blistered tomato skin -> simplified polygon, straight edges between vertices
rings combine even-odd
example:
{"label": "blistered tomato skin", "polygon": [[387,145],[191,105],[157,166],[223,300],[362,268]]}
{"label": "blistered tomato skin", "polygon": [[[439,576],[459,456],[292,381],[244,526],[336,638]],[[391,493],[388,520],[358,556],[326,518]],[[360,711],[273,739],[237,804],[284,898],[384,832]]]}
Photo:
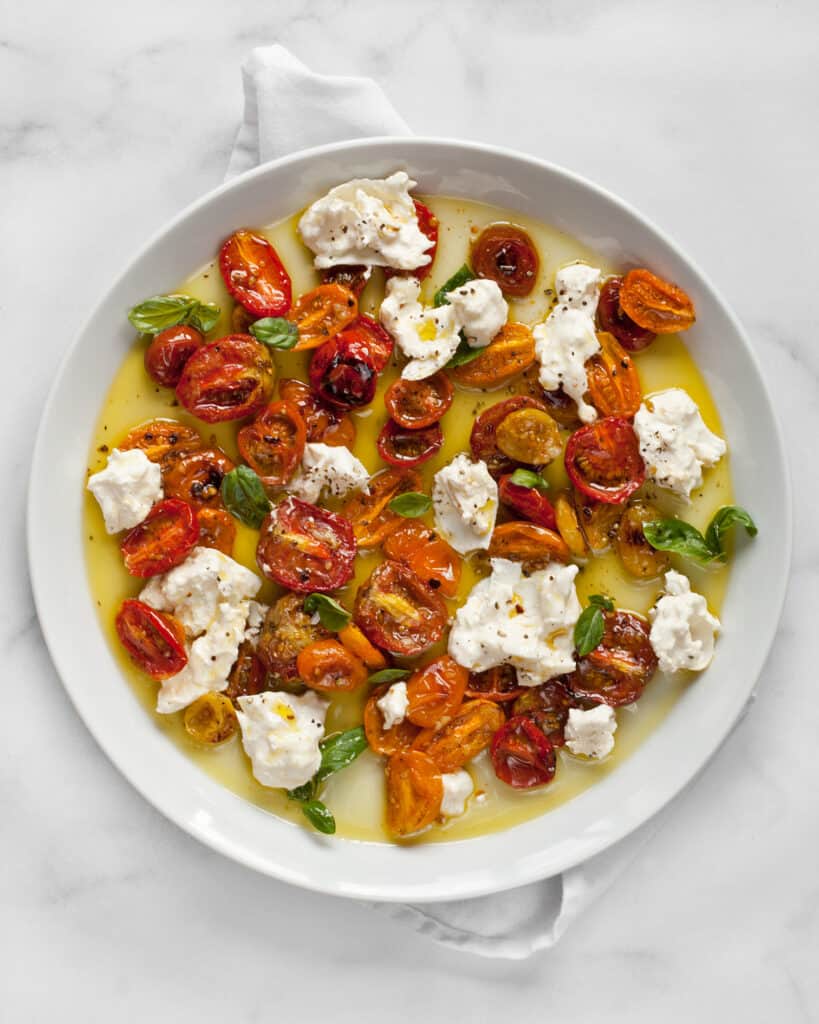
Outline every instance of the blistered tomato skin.
{"label": "blistered tomato skin", "polygon": [[167,679],[181,671],[188,662],[184,642],[184,631],[180,623],[171,616],[157,611],[141,601],[130,599],[123,602],[115,623],[117,634],[132,661],[143,671],[156,680]]}
{"label": "blistered tomato skin", "polygon": [[398,562],[387,560],[378,566],[357,593],[353,619],[371,642],[377,647],[398,655],[411,656],[422,653],[441,639],[448,619],[448,612],[442,598],[432,590],[408,567]]}
{"label": "blistered tomato skin", "polygon": [[443,433],[439,423],[422,429],[412,430],[401,426],[393,420],[388,420],[379,434],[377,441],[377,450],[384,461],[396,467],[414,467],[427,461],[439,451],[443,444]]}
{"label": "blistered tomato skin", "polygon": [[468,671],[458,664],[448,655],[444,655],[413,673],[407,681],[408,708],[407,718],[416,725],[425,728],[434,727],[454,714],[462,704],[468,678]]}
{"label": "blistered tomato skin", "polygon": [[543,731],[529,717],[517,716],[512,718],[499,729],[493,738],[490,753],[495,773],[500,780],[517,789],[527,789],[548,784],[555,777],[556,759],[553,746]]}
{"label": "blistered tomato skin", "polygon": [[315,348],[338,333],[358,316],[358,305],[356,296],[351,290],[339,284],[330,283],[322,285],[302,295],[287,314],[287,319],[296,324],[299,334],[299,341],[295,347],[297,351]]}
{"label": "blistered tomato skin", "polygon": [[342,644],[332,638],[317,641],[303,649],[298,655],[296,661],[298,675],[307,686],[318,691],[331,693],[353,691],[362,686],[367,680],[367,670],[363,662]]}
{"label": "blistered tomato skin", "polygon": [[145,368],[152,380],[164,387],[175,387],[180,379],[185,365],[194,352],[203,345],[204,339],[201,333],[192,327],[180,325],[160,332],[153,338],[145,352]]}
{"label": "blistered tomato skin", "polygon": [[462,569],[462,559],[436,531],[417,519],[409,519],[403,521],[383,542],[383,549],[386,556],[407,565],[433,590],[437,590],[445,597],[456,597]]}
{"label": "blistered tomato skin", "polygon": [[470,447],[474,459],[485,461],[490,473],[496,478],[513,471],[516,465],[515,461],[502,452],[497,442],[497,432],[500,425],[511,413],[524,409],[536,409],[547,411],[544,403],[534,398],[522,394],[501,401],[491,406],[481,413],[474,423],[470,437]]}
{"label": "blistered tomato skin", "polygon": [[623,279],[619,296],[620,309],[642,328],[660,333],[674,333],[685,330],[693,324],[696,318],[693,302],[681,288],[644,268],[638,268],[628,272]]}
{"label": "blistered tomato skin", "polygon": [[222,507],[221,488],[223,478],[234,468],[234,464],[225,453],[218,449],[203,449],[178,455],[172,454],[163,459],[162,466],[163,484],[166,496],[179,498],[192,504],[195,508],[208,507]]}
{"label": "blistered tomato skin", "polygon": [[343,507],[342,514],[352,522],[356,540],[359,547],[368,549],[376,547],[407,521],[389,508],[390,501],[401,494],[420,490],[422,483],[420,475],[412,469],[386,469],[372,477],[369,484],[369,493],[356,493]]}
{"label": "blistered tomato skin", "polygon": [[430,377],[419,381],[412,381],[400,378],[389,387],[385,395],[385,405],[392,419],[400,426],[412,430],[416,430],[431,426],[439,421],[452,405],[454,390],[446,374],[440,371]]}
{"label": "blistered tomato skin", "polygon": [[236,232],[225,241],[219,255],[220,271],[230,294],[246,309],[257,318],[282,316],[290,309],[292,291],[290,278],[273,246],[262,236],[250,230],[244,229]]}
{"label": "blistered tomato skin", "polygon": [[303,418],[296,406],[286,401],[278,401],[267,406],[252,423],[240,429],[237,436],[237,443],[242,457],[258,475],[265,486],[273,487],[285,485],[294,474],[301,460],[305,448],[307,428]]}
{"label": "blistered tomato skin", "polygon": [[523,486],[513,483],[511,475],[503,475],[499,482],[499,497],[501,502],[532,522],[553,531],[557,531],[557,523],[554,509],[548,497],[536,488]]}
{"label": "blistered tomato skin", "polygon": [[356,437],[356,428],[350,417],[343,412],[324,403],[310,386],[294,378],[280,380],[279,387],[280,399],[295,405],[304,420],[306,428],[306,442],[326,444],[330,446],[344,446],[352,448]]}
{"label": "blistered tomato skin", "polygon": [[528,233],[515,225],[507,223],[495,223],[486,227],[472,246],[472,264],[477,276],[495,281],[506,295],[518,298],[528,296],[535,286],[539,269],[539,257],[534,243]]}
{"label": "blistered tomato skin", "polygon": [[320,273],[322,281],[327,284],[338,284],[348,289],[358,298],[364,290],[371,275],[371,268],[361,265],[338,265],[333,267],[322,269]]}
{"label": "blistered tomato skin", "polygon": [[623,280],[621,276],[612,276],[605,281],[600,292],[597,311],[597,319],[600,329],[613,335],[627,351],[636,352],[648,347],[656,339],[656,334],[637,325],[620,307],[620,290]]}
{"label": "blistered tomato skin", "polygon": [[146,578],[160,574],[181,563],[198,543],[200,530],[196,513],[190,504],[177,498],[167,498],[155,504],[145,519],[126,534],[121,544],[121,550],[127,571],[134,576]]}
{"label": "blistered tomato skin", "polygon": [[233,334],[213,341],[199,348],[187,362],[176,388],[176,395],[181,404],[196,417],[208,423],[230,421],[255,415],[268,403],[275,385],[275,369],[266,347],[250,335]]}
{"label": "blistered tomato skin", "polygon": [[202,441],[198,433],[193,428],[172,420],[154,419],[131,430],[118,446],[120,450],[142,449],[149,460],[153,462],[162,463],[166,456],[176,455],[193,452],[202,448]]}
{"label": "blistered tomato skin", "polygon": [[658,661],[650,642],[650,627],[643,618],[632,613],[618,610],[604,613],[604,635],[599,645],[588,655],[578,660],[576,670],[567,679],[568,685],[574,695],[598,703],[604,703],[614,707],[630,704],[639,699],[656,670]]}
{"label": "blistered tomato skin", "polygon": [[371,402],[375,394],[378,374],[369,346],[360,340],[342,332],[315,350],[309,372],[311,386],[322,401],[335,408],[343,410],[363,408]]}
{"label": "blistered tomato skin", "polygon": [[607,417],[581,428],[571,435],[566,447],[565,466],[571,482],[581,493],[595,501],[614,504],[622,504],[641,486],[645,478],[645,468],[639,449],[639,442],[630,421],[619,417]]}

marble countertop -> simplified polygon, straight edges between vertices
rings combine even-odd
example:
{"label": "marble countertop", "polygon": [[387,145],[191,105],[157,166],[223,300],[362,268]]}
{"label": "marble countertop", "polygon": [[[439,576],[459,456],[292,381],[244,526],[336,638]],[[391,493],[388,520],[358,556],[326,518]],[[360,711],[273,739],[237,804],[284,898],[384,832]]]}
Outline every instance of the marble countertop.
{"label": "marble countertop", "polygon": [[[360,1020],[405,1000],[416,1020],[512,1020],[529,1011],[556,1021],[819,1021],[818,704],[813,638],[819,594],[817,336],[813,242],[819,232],[819,140],[816,133],[818,10],[813,2],[565,3],[518,0],[507,4],[296,0],[205,5],[189,0],[112,5],[33,0],[0,26],[0,204],[4,243],[0,255],[7,379],[2,407],[6,523],[0,557],[0,641],[5,660],[3,710],[9,713],[1,747],[0,1002],[8,1022],[66,1017],[87,1020]],[[113,769],[73,711],[56,677],[34,616],[24,554],[24,491],[30,447],[54,366],[93,302],[144,239],[180,208],[221,181],[241,110],[240,61],[250,47],[278,40],[317,69],[375,76],[415,131],[490,141],[548,157],[614,190],[665,227],[715,280],[748,327],[781,410],[796,481],[796,556],[785,616],[752,710],[695,784],[683,795],[629,873],[549,952],[523,963],[487,962],[452,953],[359,905],[307,893],[258,877],[195,843],[148,806]]]}

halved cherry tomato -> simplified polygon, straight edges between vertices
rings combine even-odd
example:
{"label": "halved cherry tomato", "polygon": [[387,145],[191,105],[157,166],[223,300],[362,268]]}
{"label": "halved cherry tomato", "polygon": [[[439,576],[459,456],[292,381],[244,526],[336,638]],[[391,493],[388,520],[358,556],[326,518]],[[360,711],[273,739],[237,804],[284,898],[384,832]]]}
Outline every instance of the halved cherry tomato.
{"label": "halved cherry tomato", "polygon": [[369,484],[369,493],[356,493],[343,507],[342,514],[351,521],[358,546],[362,548],[372,548],[379,545],[406,520],[388,508],[389,502],[398,495],[419,490],[422,485],[420,475],[413,470],[387,469],[373,476]]}
{"label": "halved cherry tomato", "polygon": [[367,670],[363,662],[342,644],[333,639],[324,639],[316,642],[304,648],[297,656],[296,663],[299,676],[308,687],[323,692],[348,692],[357,689],[367,681]]}
{"label": "halved cherry tomato", "polygon": [[115,622],[116,630],[120,640],[133,662],[155,680],[167,679],[181,671],[187,663],[183,628],[180,622],[172,616],[155,610],[139,600],[129,599],[123,602]]}
{"label": "halved cherry tomato", "polygon": [[440,772],[432,760],[418,751],[399,751],[389,758],[386,768],[387,806],[387,828],[395,836],[407,836],[427,828],[439,816],[443,795],[443,785]]}
{"label": "halved cherry tomato", "polygon": [[570,480],[580,492],[596,501],[622,505],[642,484],[645,477],[645,468],[639,449],[639,442],[630,421],[617,417],[608,417],[581,428],[571,435],[566,446],[565,464]]}
{"label": "halved cherry tomato", "polygon": [[380,374],[386,367],[392,355],[394,347],[394,341],[392,337],[379,322],[365,314],[361,314],[342,331],[347,339],[356,341],[366,346],[369,351],[372,363],[376,373]]}
{"label": "halved cherry tomato", "polygon": [[501,477],[499,483],[499,500],[534,523],[553,531],[557,531],[557,522],[555,516],[555,511],[549,499],[539,489],[513,483],[511,475],[507,474]]}
{"label": "halved cherry tomato", "polygon": [[304,612],[304,595],[288,593],[278,599],[269,609],[262,624],[256,649],[259,659],[274,678],[277,689],[281,684],[292,682],[297,676],[296,659],[301,650],[318,640],[329,638],[330,634],[320,622],[313,623],[312,616]]}
{"label": "halved cherry tomato", "polygon": [[153,381],[165,387],[175,387],[189,358],[204,342],[204,336],[191,326],[179,325],[160,332],[153,338],[146,350],[144,359],[146,371]]}
{"label": "halved cherry tomato", "polygon": [[250,335],[233,334],[213,341],[199,348],[188,360],[176,388],[177,398],[186,409],[201,420],[212,423],[239,419],[254,415],[270,400],[275,383],[275,369],[266,347]]}
{"label": "halved cherry tomato", "polygon": [[490,473],[496,478],[506,473],[512,472],[515,467],[515,461],[502,452],[498,446],[496,436],[498,427],[508,415],[522,409],[538,409],[545,411],[544,403],[534,398],[522,394],[508,398],[493,405],[480,414],[473,426],[470,438],[470,446],[473,457],[485,461]]}
{"label": "halved cherry tomato", "polygon": [[546,411],[528,408],[515,410],[507,415],[498,425],[496,433],[496,443],[501,452],[513,460],[528,465],[546,465],[555,459],[563,450],[563,444],[557,423]]}
{"label": "halved cherry tomato", "polygon": [[641,617],[629,612],[617,610],[604,613],[605,624],[603,637],[599,645],[588,655],[578,660],[575,672],[568,677],[568,684],[573,694],[615,707],[632,703],[639,698],[657,668],[657,658],[650,643],[648,623]]}
{"label": "halved cherry tomato", "polygon": [[589,554],[584,534],[580,526],[574,499],[565,493],[562,492],[555,496],[554,507],[558,533],[567,545],[572,555],[578,558],[584,558]]}
{"label": "halved cherry tomato", "polygon": [[413,467],[419,465],[433,457],[443,445],[443,433],[439,422],[423,429],[413,430],[401,426],[393,420],[387,420],[379,433],[376,445],[379,454],[384,461],[397,467]]}
{"label": "halved cherry tomato", "polygon": [[465,695],[470,698],[481,699],[502,703],[516,699],[525,689],[517,685],[517,675],[514,667],[507,665],[500,665],[481,672],[470,672]]}
{"label": "halved cherry tomato", "polygon": [[196,507],[222,507],[222,502],[220,490],[223,478],[234,468],[234,464],[225,453],[218,449],[205,449],[180,455],[171,455],[164,460],[162,466],[163,483],[166,496],[180,498]]}
{"label": "halved cherry tomato", "polygon": [[429,239],[431,244],[424,251],[424,255],[429,255],[430,259],[426,264],[411,271],[401,271],[390,268],[385,268],[385,278],[403,274],[410,274],[420,281],[426,278],[431,270],[437,248],[439,223],[437,218],[426,205],[417,200],[413,200],[417,217],[419,230]]}
{"label": "halved cherry tomato", "polygon": [[236,704],[240,696],[253,695],[260,693],[265,689],[265,669],[251,642],[246,640],[240,644],[236,660],[231,669],[228,678],[228,686],[223,694]]}
{"label": "halved cherry tomato", "polygon": [[407,717],[416,725],[426,728],[435,727],[457,711],[462,704],[469,674],[467,670],[458,664],[448,654],[436,659],[412,674],[407,681],[408,710]]}
{"label": "halved cherry tomato", "polygon": [[350,622],[338,632],[338,640],[353,654],[362,661],[369,670],[377,670],[385,668],[388,663],[384,655],[369,641],[361,630],[354,623]]}
{"label": "halved cherry tomato", "polygon": [[155,419],[132,429],[118,446],[120,450],[141,449],[150,461],[160,463],[167,455],[193,452],[202,447],[202,441],[197,431],[190,427],[173,420]]}
{"label": "halved cherry tomato", "polygon": [[696,318],[693,304],[689,296],[680,288],[643,268],[630,270],[625,276],[620,287],[619,298],[620,309],[640,327],[659,333],[673,333],[685,330],[693,324]]}
{"label": "halved cherry tomato", "polygon": [[636,414],[642,401],[642,394],[639,375],[632,359],[611,333],[599,332],[597,337],[601,347],[599,352],[586,362],[589,395],[593,404],[601,416],[615,416],[630,418]]}
{"label": "halved cherry tomato", "polygon": [[289,496],[270,512],[262,524],[257,549],[257,562],[263,574],[286,588],[302,593],[333,590],[347,583],[352,578],[356,547],[351,523],[344,517]]}
{"label": "halved cherry tomato", "polygon": [[623,513],[623,506],[614,504],[598,502],[589,498],[578,491],[573,492],[573,501],[579,524],[588,546],[594,554],[601,554],[610,547]]}
{"label": "halved cherry tomato", "polygon": [[286,401],[277,401],[267,406],[252,423],[240,429],[237,436],[238,448],[243,458],[259,476],[266,487],[282,486],[290,480],[301,462],[306,440],[306,424],[297,407]]}
{"label": "halved cherry tomato", "polygon": [[183,716],[183,724],[188,735],[198,743],[214,746],[224,743],[238,731],[239,725],[233,704],[226,694],[218,692],[206,692],[185,708]]}
{"label": "halved cherry tomato", "polygon": [[477,276],[495,281],[505,294],[517,297],[523,297],[531,293],[536,282],[539,268],[539,258],[536,247],[528,233],[518,226],[509,223],[499,222],[487,226],[472,245],[472,264]]}
{"label": "halved cherry tomato", "polygon": [[462,559],[438,533],[417,519],[404,520],[384,541],[383,549],[386,556],[407,565],[433,590],[439,590],[442,595],[450,598],[456,596],[461,575]]}
{"label": "halved cherry tomato", "polygon": [[654,578],[662,574],[668,569],[670,562],[668,553],[653,548],[646,539],[643,528],[645,523],[660,518],[660,514],[654,506],[648,503],[635,501],[624,513],[620,521],[615,543],[615,547],[624,567],[629,574],[641,579]]}
{"label": "halved cherry tomato", "polygon": [[597,322],[602,331],[612,334],[626,350],[633,352],[646,348],[655,340],[656,334],[637,325],[620,307],[620,294],[623,278],[619,276],[608,277],[601,288],[597,310]]}
{"label": "halved cherry tomato", "polygon": [[525,324],[513,322],[505,324],[486,348],[482,349],[476,358],[449,371],[452,378],[460,387],[493,390],[498,389],[535,364],[535,345],[531,330]]}
{"label": "halved cherry tomato", "polygon": [[299,340],[295,347],[296,351],[315,348],[338,333],[358,317],[358,305],[356,296],[352,291],[337,283],[321,285],[302,295],[288,312],[287,319],[296,324],[299,334]]}
{"label": "halved cherry tomato", "polygon": [[390,684],[384,684],[373,690],[366,703],[363,716],[364,729],[370,747],[376,754],[390,755],[402,750],[408,750],[420,731],[418,727],[405,718],[388,729],[384,729],[384,717],[377,703],[390,689]]}
{"label": "halved cherry tomato", "polygon": [[461,768],[490,745],[493,736],[506,720],[504,712],[495,702],[480,699],[465,702],[450,721],[437,730],[428,729],[420,733],[413,745],[414,749],[421,750],[428,755],[443,773],[453,772]]}
{"label": "halved cherry tomato", "polygon": [[570,556],[569,548],[557,532],[530,522],[514,521],[497,525],[493,532],[488,552],[490,558],[498,557],[525,563],[526,568],[531,569],[542,567],[551,561],[569,562]]}
{"label": "halved cherry tomato", "polygon": [[531,718],[535,723],[547,736],[553,746],[562,746],[565,742],[564,730],[569,714],[569,709],[577,704],[566,686],[558,680],[551,680],[544,684],[523,689],[512,706],[513,716],[525,716]]}
{"label": "halved cherry tomato", "polygon": [[306,425],[306,441],[311,442],[318,442],[333,446],[344,446],[352,448],[356,435],[356,428],[351,418],[346,414],[323,403],[316,393],[306,384],[296,379],[281,379],[279,386],[279,393],[281,400],[289,402],[297,407]]}
{"label": "halved cherry tomato", "polygon": [[322,401],[332,406],[343,410],[363,407],[371,402],[375,394],[378,373],[370,347],[356,335],[344,330],[315,350],[310,364],[309,375],[311,386]]}
{"label": "halved cherry tomato", "polygon": [[333,267],[322,269],[320,273],[322,281],[327,284],[338,284],[348,289],[358,298],[364,290],[372,274],[372,268],[361,265],[338,265]]}
{"label": "halved cherry tomato", "polygon": [[515,789],[527,789],[548,784],[555,777],[556,759],[553,746],[543,731],[530,719],[524,716],[515,716],[503,725],[493,737],[490,753],[496,776]]}
{"label": "halved cherry tomato", "polygon": [[440,371],[430,377],[417,381],[400,378],[389,387],[384,398],[387,410],[393,420],[402,427],[413,430],[428,427],[438,422],[453,404],[453,388],[446,374]]}
{"label": "halved cherry tomato", "polygon": [[129,531],[121,541],[121,550],[127,571],[134,576],[146,578],[160,574],[181,563],[199,541],[199,525],[196,513],[190,504],[177,498],[167,498],[156,503],[143,521]]}
{"label": "halved cherry tomato", "polygon": [[232,554],[236,533],[235,519],[224,509],[206,507],[198,509],[197,516],[199,523],[199,538],[197,543],[202,546],[214,548],[219,550],[228,555]]}
{"label": "halved cherry tomato", "polygon": [[259,318],[280,316],[287,312],[291,303],[291,280],[276,251],[267,239],[247,228],[236,232],[225,241],[220,251],[219,262],[220,271],[230,294],[245,308]]}
{"label": "halved cherry tomato", "polygon": [[387,560],[374,570],[367,581],[358,591],[355,603],[354,620],[373,644],[394,654],[409,656],[420,654],[441,639],[448,617],[446,607],[441,597],[431,590],[412,570],[398,562]]}

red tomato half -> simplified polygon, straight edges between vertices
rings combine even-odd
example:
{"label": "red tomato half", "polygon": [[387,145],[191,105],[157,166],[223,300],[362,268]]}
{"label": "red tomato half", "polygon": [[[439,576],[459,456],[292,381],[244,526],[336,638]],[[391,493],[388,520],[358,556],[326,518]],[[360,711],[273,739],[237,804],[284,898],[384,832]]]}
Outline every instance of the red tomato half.
{"label": "red tomato half", "polygon": [[603,638],[598,646],[588,655],[578,660],[576,670],[567,680],[573,695],[615,707],[632,703],[638,699],[656,671],[658,661],[650,642],[650,629],[646,620],[635,614],[619,610],[604,613],[605,622]]}
{"label": "red tomato half", "polygon": [[354,321],[345,327],[342,333],[350,341],[357,341],[368,348],[371,361],[376,373],[381,373],[386,367],[392,355],[394,347],[394,341],[390,334],[376,320],[365,314],[360,314]]}
{"label": "red tomato half", "polygon": [[358,298],[364,290],[372,274],[372,268],[361,265],[338,265],[333,267],[322,269],[320,273],[322,282],[328,284],[338,284],[348,289]]}
{"label": "red tomato half", "polygon": [[442,598],[432,590],[408,567],[395,561],[387,560],[378,566],[357,593],[354,614],[355,622],[373,644],[392,653],[408,656],[419,654],[440,640],[449,616]]}
{"label": "red tomato half", "polygon": [[503,453],[498,446],[496,436],[498,427],[509,414],[524,409],[536,409],[547,411],[545,404],[537,399],[524,395],[516,395],[492,405],[479,415],[473,426],[470,437],[470,447],[474,459],[485,461],[490,473],[497,478],[503,474],[511,473],[516,465],[515,461]]}
{"label": "red tomato half", "polygon": [[506,295],[522,298],[532,292],[535,285],[539,268],[539,257],[533,241],[527,232],[513,224],[498,222],[487,226],[472,246],[472,264],[478,277],[495,281]]}
{"label": "red tomato half", "polygon": [[401,426],[393,420],[388,420],[380,432],[377,441],[377,449],[382,459],[393,466],[404,467],[412,467],[427,461],[439,451],[443,443],[443,434],[440,424],[436,423],[424,429],[412,430]]}
{"label": "red tomato half", "polygon": [[213,341],[197,350],[186,364],[176,389],[177,398],[186,409],[201,420],[212,423],[245,418],[259,412],[270,399],[275,383],[275,369],[266,347],[250,335],[233,334]]}
{"label": "red tomato half", "polygon": [[153,381],[165,387],[176,387],[187,361],[204,343],[203,335],[191,326],[176,326],[160,332],[152,340],[146,350],[144,359],[146,371]]}
{"label": "red tomato half", "polygon": [[246,309],[258,318],[281,316],[289,310],[291,303],[291,283],[290,278],[273,246],[263,237],[247,229],[241,229],[226,240],[221,249],[219,256],[220,271],[230,294]]}
{"label": "red tomato half", "polygon": [[127,571],[134,576],[145,578],[160,574],[181,563],[198,542],[200,529],[196,513],[190,505],[181,499],[171,497],[156,503],[143,521],[126,534],[121,544],[121,549]]}
{"label": "red tomato half", "polygon": [[257,562],[263,574],[288,589],[302,593],[333,590],[346,584],[352,578],[356,547],[352,524],[346,518],[290,496],[273,509],[262,524],[257,549]]}
{"label": "red tomato half", "polygon": [[638,325],[621,309],[619,299],[623,277],[615,276],[607,279],[601,288],[597,310],[597,319],[600,329],[613,335],[627,351],[638,351],[647,347],[655,340],[656,334]]}
{"label": "red tomato half", "polygon": [[532,522],[551,530],[557,530],[557,524],[554,510],[550,501],[539,489],[520,485],[513,483],[510,475],[503,475],[499,482],[499,497],[502,502]]}
{"label": "red tomato half", "polygon": [[119,638],[133,662],[155,680],[163,680],[180,672],[187,663],[183,627],[174,617],[157,611],[139,600],[130,599],[124,601],[116,618],[115,625]]}
{"label": "red tomato half", "polygon": [[267,406],[252,423],[240,429],[237,436],[238,448],[244,459],[258,475],[266,487],[282,486],[290,480],[301,460],[306,440],[306,425],[297,407],[286,401],[278,401]]}
{"label": "red tomato half", "polygon": [[399,378],[388,388],[384,399],[387,410],[394,421],[404,428],[415,430],[431,426],[439,421],[452,405],[454,390],[448,376],[440,371],[425,379],[416,381]]}
{"label": "red tomato half", "polygon": [[294,378],[286,378],[279,381],[279,390],[280,398],[296,406],[305,422],[307,442],[320,442],[332,446],[344,446],[352,448],[356,434],[356,427],[348,415],[325,404],[308,385]]}
{"label": "red tomato half", "polygon": [[439,222],[437,218],[426,205],[417,200],[413,200],[417,217],[419,230],[429,239],[430,244],[424,251],[425,255],[429,255],[429,262],[411,271],[403,271],[390,268],[385,268],[385,278],[409,273],[420,281],[426,278],[431,270],[437,249]]}
{"label": "red tomato half", "polygon": [[596,501],[611,504],[622,504],[644,483],[645,468],[639,449],[638,439],[630,422],[620,417],[607,417],[581,428],[570,436],[565,450],[565,464],[570,480],[581,493]]}
{"label": "red tomato half", "polygon": [[553,747],[546,735],[535,723],[525,716],[514,716],[494,734],[490,750],[490,754],[497,777],[514,788],[526,789],[547,784],[555,777],[556,759]]}
{"label": "red tomato half", "polygon": [[444,597],[456,597],[461,576],[462,559],[440,535],[419,519],[405,519],[383,542],[383,549],[386,556],[407,565],[433,590],[439,590]]}
{"label": "red tomato half", "polygon": [[344,330],[315,350],[310,364],[309,375],[311,386],[321,401],[336,408],[344,410],[364,407],[372,401],[376,391],[378,370],[369,344],[356,333]]}

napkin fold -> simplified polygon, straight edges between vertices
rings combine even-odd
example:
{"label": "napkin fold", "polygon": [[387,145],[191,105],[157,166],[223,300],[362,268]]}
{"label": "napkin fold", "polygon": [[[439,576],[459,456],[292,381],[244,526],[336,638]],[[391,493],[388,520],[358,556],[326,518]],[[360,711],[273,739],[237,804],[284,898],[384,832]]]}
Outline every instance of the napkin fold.
{"label": "napkin fold", "polygon": [[[265,162],[317,145],[361,137],[412,134],[409,128],[390,103],[379,86],[370,79],[316,74],[279,44],[253,49],[243,67],[245,109],[225,180]],[[483,897],[433,904],[371,904],[373,908],[407,924],[438,943],[485,957],[521,959],[554,945],[573,921],[611,884],[658,828],[656,819],[611,848],[562,874],[526,886]]]}

